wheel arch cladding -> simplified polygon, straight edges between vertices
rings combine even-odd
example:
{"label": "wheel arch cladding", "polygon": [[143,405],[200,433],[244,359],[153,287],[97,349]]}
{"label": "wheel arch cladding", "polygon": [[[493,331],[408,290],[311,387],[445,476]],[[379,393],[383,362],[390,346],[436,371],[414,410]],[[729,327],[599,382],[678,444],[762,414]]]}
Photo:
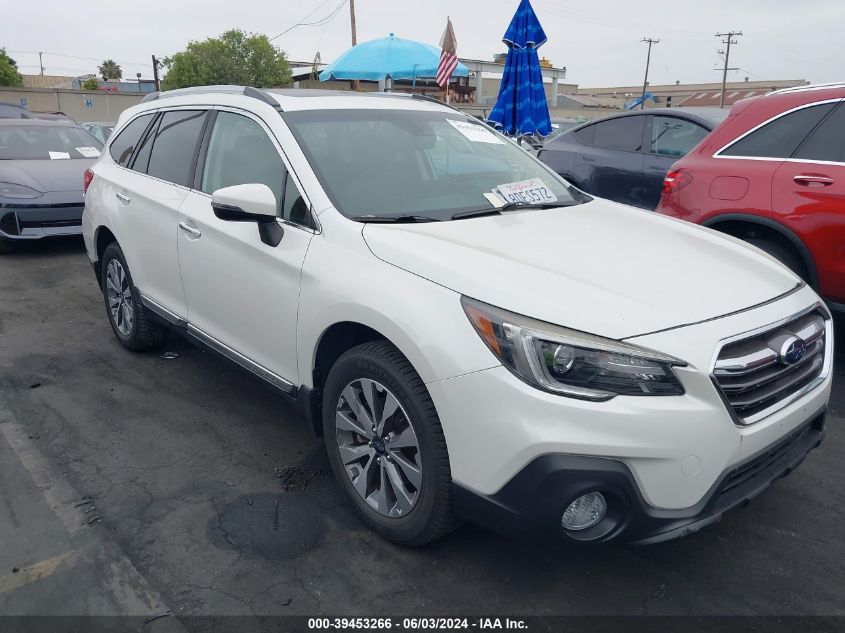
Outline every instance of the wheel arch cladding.
{"label": "wheel arch cladding", "polygon": [[321,391],[330,370],[340,356],[347,351],[363,343],[379,340],[386,340],[399,350],[398,346],[386,336],[372,327],[353,321],[337,322],[327,328],[320,337],[315,350],[312,361],[312,373],[313,387]]}
{"label": "wheel arch cladding", "polygon": [[98,284],[102,287],[102,281],[101,277],[102,267],[102,258],[105,251],[109,244],[117,241],[110,229],[105,226],[99,226],[95,233],[95,250],[97,259],[94,263],[94,267]]}

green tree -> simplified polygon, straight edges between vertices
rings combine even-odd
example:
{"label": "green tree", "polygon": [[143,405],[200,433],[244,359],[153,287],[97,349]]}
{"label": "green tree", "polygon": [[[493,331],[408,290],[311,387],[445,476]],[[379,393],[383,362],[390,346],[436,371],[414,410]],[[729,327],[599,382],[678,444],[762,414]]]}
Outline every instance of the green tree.
{"label": "green tree", "polygon": [[111,79],[122,79],[122,69],[118,63],[111,59],[107,59],[100,65],[98,70],[104,81]]}
{"label": "green tree", "polygon": [[82,90],[99,90],[99,81],[95,78],[91,77],[84,80],[82,84]]}
{"label": "green tree", "polygon": [[0,47],[0,86],[21,86],[24,82],[18,70],[16,61],[6,54],[6,50]]}
{"label": "green tree", "polygon": [[170,89],[204,85],[229,84],[259,87],[276,87],[290,84],[291,74],[284,52],[272,45],[266,35],[260,35],[233,29],[223,33],[220,37],[207,39],[201,42],[191,40],[185,50],[163,60],[168,72],[163,80],[163,89]]}

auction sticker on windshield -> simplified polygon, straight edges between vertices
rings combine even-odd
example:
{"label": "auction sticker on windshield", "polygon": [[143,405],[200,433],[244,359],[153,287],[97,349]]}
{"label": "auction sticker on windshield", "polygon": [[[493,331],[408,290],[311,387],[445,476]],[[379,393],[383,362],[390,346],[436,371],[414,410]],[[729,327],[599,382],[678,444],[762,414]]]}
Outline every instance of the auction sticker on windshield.
{"label": "auction sticker on windshield", "polygon": [[470,141],[477,142],[495,144],[503,144],[506,142],[481,124],[470,123],[470,122],[447,119],[449,123]]}
{"label": "auction sticker on windshield", "polygon": [[556,202],[558,199],[554,193],[550,190],[540,178],[533,178],[533,179],[497,185],[498,192],[510,203],[519,204],[543,204]]}
{"label": "auction sticker on windshield", "polygon": [[75,147],[76,151],[83,155],[84,157],[89,158],[96,158],[100,156],[100,152],[97,148],[93,147]]}

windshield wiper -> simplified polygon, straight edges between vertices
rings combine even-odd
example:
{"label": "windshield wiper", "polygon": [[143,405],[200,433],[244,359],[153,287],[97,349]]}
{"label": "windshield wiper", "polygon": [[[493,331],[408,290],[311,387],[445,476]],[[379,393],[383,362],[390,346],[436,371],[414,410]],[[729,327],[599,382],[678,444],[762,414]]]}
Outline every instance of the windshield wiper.
{"label": "windshield wiper", "polygon": [[560,202],[542,203],[520,203],[508,202],[498,210],[534,209],[547,209],[574,206],[582,203],[575,201],[558,201]]}
{"label": "windshield wiper", "polygon": [[476,209],[457,213],[452,215],[450,219],[454,220],[493,215],[500,215],[500,208],[484,208],[482,209]]}
{"label": "windshield wiper", "polygon": [[366,223],[411,223],[434,222],[441,220],[428,216],[416,215],[357,215],[349,218],[354,221]]}
{"label": "windshield wiper", "polygon": [[454,214],[451,219],[454,220],[493,215],[499,215],[503,211],[507,211],[521,209],[546,209],[573,206],[581,203],[574,201],[563,201],[565,202],[541,203],[517,203],[509,202],[500,207],[477,209],[461,212]]}

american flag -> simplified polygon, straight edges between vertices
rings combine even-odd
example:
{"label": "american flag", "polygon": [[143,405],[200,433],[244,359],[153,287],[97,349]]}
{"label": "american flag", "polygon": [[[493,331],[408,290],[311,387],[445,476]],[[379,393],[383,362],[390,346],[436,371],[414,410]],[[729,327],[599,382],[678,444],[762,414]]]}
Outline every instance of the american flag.
{"label": "american flag", "polygon": [[440,42],[441,54],[436,78],[436,82],[442,89],[446,86],[452,74],[458,66],[458,59],[456,55],[457,43],[451,21],[448,17],[447,19],[447,25]]}

